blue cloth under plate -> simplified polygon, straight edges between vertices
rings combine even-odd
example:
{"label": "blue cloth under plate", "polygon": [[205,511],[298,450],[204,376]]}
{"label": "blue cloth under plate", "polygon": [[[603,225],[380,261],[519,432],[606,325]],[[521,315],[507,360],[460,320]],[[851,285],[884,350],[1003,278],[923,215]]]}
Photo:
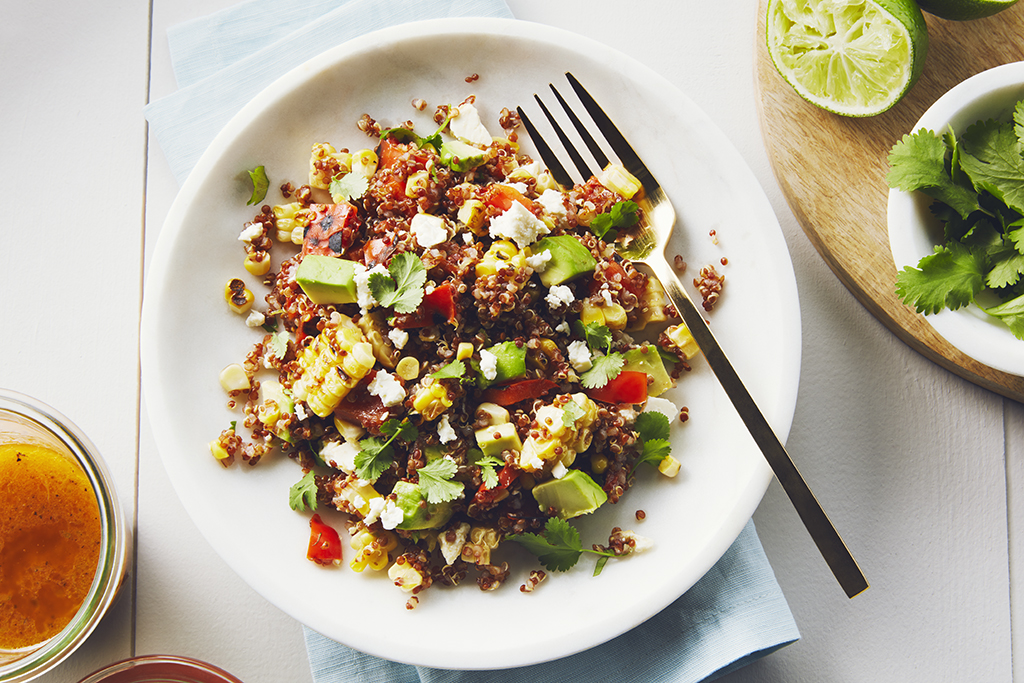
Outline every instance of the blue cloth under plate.
{"label": "blue cloth under plate", "polygon": [[[305,635],[312,675],[316,683],[452,683],[481,680],[497,683],[588,682],[598,680],[669,681],[687,683],[713,680],[799,639],[798,628],[750,521],[728,551],[694,587],[651,620],[603,645],[560,660],[522,668],[483,672],[432,669],[395,663],[353,650],[306,628]],[[167,32],[178,91],[147,105],[144,112],[177,181],[181,184],[214,137],[236,112],[272,81],[321,52],[356,36],[403,22],[407,18],[426,19],[456,16],[513,17],[504,0],[251,0],[173,27]]]}

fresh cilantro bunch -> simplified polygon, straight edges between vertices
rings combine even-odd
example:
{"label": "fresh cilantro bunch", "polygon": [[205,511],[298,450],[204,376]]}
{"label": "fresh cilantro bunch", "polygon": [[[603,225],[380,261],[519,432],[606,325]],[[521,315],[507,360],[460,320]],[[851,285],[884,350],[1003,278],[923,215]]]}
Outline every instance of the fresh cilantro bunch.
{"label": "fresh cilantro bunch", "polygon": [[614,557],[613,553],[583,548],[578,531],[566,521],[557,517],[552,517],[547,520],[544,531],[540,534],[526,533],[508,536],[508,539],[518,542],[535,555],[544,567],[551,571],[568,571],[576,564],[584,551],[601,556],[595,571],[595,576],[599,573],[609,557]]}
{"label": "fresh cilantro bunch", "polygon": [[[907,192],[920,191],[934,199],[931,210],[944,226],[944,243],[935,247],[935,252],[921,259],[917,268],[907,266],[897,275],[896,292],[906,304],[914,306],[919,313],[932,314],[944,309],[956,310],[974,301],[988,313],[1002,320],[1017,338],[1024,339],[1024,165],[1024,100],[1016,104],[1012,120],[1004,122],[993,119],[976,122],[958,138],[951,130],[940,136],[924,128],[896,143],[889,154],[888,185]],[[988,300],[999,304],[985,305]]]}
{"label": "fresh cilantro bunch", "polygon": [[592,358],[592,367],[580,375],[580,380],[583,387],[591,389],[603,387],[620,373],[625,363],[625,357],[620,353],[611,351],[613,339],[611,331],[607,326],[596,323],[589,323],[584,326],[581,322],[577,321],[577,330],[583,337],[587,345],[594,354]]}

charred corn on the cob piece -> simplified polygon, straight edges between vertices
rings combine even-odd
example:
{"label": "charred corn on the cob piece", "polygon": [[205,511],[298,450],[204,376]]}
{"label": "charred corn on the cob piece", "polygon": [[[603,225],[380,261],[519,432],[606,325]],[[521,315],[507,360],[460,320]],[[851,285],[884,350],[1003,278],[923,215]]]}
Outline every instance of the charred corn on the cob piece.
{"label": "charred corn on the cob piece", "polygon": [[349,318],[342,316],[340,323],[328,325],[299,355],[298,362],[302,373],[293,385],[293,394],[297,399],[305,401],[311,410],[320,417],[328,416],[348,393],[369,371],[374,365],[373,349],[360,330]]}
{"label": "charred corn on the cob piece", "polygon": [[308,226],[311,218],[310,212],[304,208],[300,202],[294,202],[287,204],[273,206],[272,211],[275,219],[276,237],[278,241],[286,243],[291,242],[293,231]]}
{"label": "charred corn on the cob piece", "polygon": [[519,455],[519,467],[525,471],[534,472],[543,469],[548,462],[567,468],[574,462],[576,454],[586,450],[590,445],[593,433],[592,428],[597,416],[597,405],[583,393],[568,395],[557,396],[553,404],[546,405],[537,410],[535,421]]}

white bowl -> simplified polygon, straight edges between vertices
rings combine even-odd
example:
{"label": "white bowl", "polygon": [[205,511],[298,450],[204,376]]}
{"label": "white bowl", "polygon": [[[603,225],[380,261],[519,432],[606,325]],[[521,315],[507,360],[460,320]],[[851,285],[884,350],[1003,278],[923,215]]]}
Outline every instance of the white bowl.
{"label": "white bowl", "polygon": [[[1010,117],[1016,103],[1024,98],[1024,62],[1017,62],[989,69],[962,82],[940,97],[923,115],[910,132],[927,129],[940,135],[951,127],[957,135],[979,120]],[[936,332],[964,354],[985,365],[1009,374],[1024,376],[1024,341],[1016,338],[1003,323],[973,303],[956,311],[945,310],[924,317]],[[921,258],[932,253],[935,246],[942,242],[942,227],[928,209],[933,200],[920,192],[908,193],[893,189],[889,193],[887,218],[890,246],[898,272],[906,266],[916,267]]]}

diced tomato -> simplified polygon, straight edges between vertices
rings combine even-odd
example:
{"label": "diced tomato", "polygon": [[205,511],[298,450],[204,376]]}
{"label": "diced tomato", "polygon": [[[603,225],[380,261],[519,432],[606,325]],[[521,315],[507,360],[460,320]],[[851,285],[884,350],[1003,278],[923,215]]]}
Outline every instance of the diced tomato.
{"label": "diced tomato", "polygon": [[390,137],[387,137],[380,142],[378,149],[378,157],[379,159],[378,168],[391,168],[397,163],[402,154],[406,152],[405,148],[400,146],[397,142]]}
{"label": "diced tomato", "polygon": [[511,465],[506,465],[498,472],[498,484],[493,488],[487,488],[486,484],[482,483],[474,497],[473,502],[479,505],[486,506],[497,502],[505,498],[508,494],[507,489],[519,475],[520,471]]}
{"label": "diced tomato", "polygon": [[587,389],[586,392],[589,397],[595,400],[611,403],[621,403],[636,404],[643,403],[647,398],[647,374],[643,372],[623,370],[614,378],[601,387],[593,389]]}
{"label": "diced tomato", "polygon": [[400,329],[408,329],[424,327],[435,324],[454,321],[456,312],[454,298],[454,292],[449,281],[434,288],[430,293],[425,294],[419,307],[413,313],[395,315],[394,326]]}
{"label": "diced tomato", "polygon": [[394,246],[390,240],[386,240],[382,238],[374,238],[367,241],[364,247],[363,261],[367,268],[371,268],[386,261],[388,256],[394,251]]}
{"label": "diced tomato", "polygon": [[380,398],[369,393],[367,387],[376,371],[371,371],[358,385],[349,392],[336,408],[334,412],[335,416],[347,422],[360,425],[372,433],[379,433],[380,427],[398,407],[391,409],[385,406]]}
{"label": "diced tomato", "polygon": [[488,388],[483,394],[483,400],[502,406],[508,406],[523,400],[538,398],[558,387],[558,383],[545,379],[540,378],[518,381],[510,384]]}
{"label": "diced tomato", "polygon": [[310,521],[310,539],[307,554],[308,559],[318,564],[326,566],[340,564],[342,559],[342,547],[340,537],[336,530],[324,523],[318,514],[314,514]]}
{"label": "diced tomato", "polygon": [[518,202],[532,212],[534,203],[517,190],[509,185],[497,184],[493,184],[486,189],[483,195],[482,201],[486,204],[493,206],[502,211],[508,210],[514,201]]}
{"label": "diced tomato", "polygon": [[313,254],[336,257],[342,255],[352,244],[360,229],[358,211],[353,205],[347,202],[343,202],[336,204],[316,204],[309,206],[314,215],[305,231],[301,255]]}

